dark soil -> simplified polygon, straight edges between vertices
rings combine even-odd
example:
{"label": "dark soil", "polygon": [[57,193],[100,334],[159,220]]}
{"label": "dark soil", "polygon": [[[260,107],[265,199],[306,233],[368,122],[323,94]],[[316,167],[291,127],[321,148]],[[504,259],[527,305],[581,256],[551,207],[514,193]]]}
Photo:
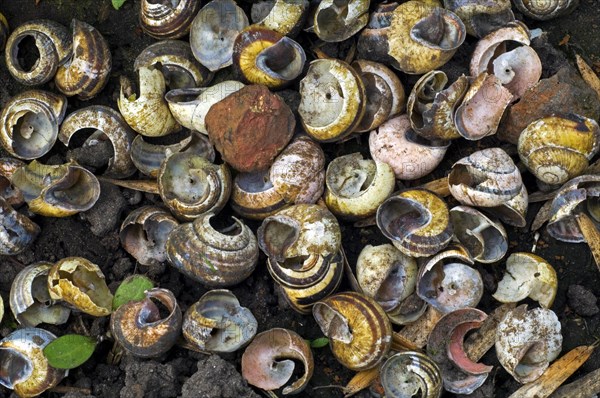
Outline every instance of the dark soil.
{"label": "dark soil", "polygon": [[[33,216],[33,220],[41,226],[42,232],[30,250],[13,258],[3,257],[0,275],[0,291],[7,307],[0,334],[5,337],[11,330],[10,312],[7,299],[12,279],[23,266],[40,260],[53,261],[69,256],[82,256],[100,265],[112,290],[129,274],[146,273],[161,287],[172,290],[184,311],[207,290],[165,264],[155,267],[139,266],[120,246],[118,230],[128,212],[141,205],[161,202],[158,196],[145,195],[103,184],[101,198],[93,209],[81,215],[55,219]],[[248,387],[239,374],[242,351],[220,357],[203,355],[176,347],[159,359],[141,360],[126,355],[118,366],[109,364],[107,358],[113,342],[105,341],[99,345],[91,360],[70,372],[60,385],[73,387],[66,396],[73,397],[258,397],[261,393]],[[110,44],[113,57],[113,67],[110,82],[99,97],[85,103],[70,97],[67,113],[91,104],[103,104],[115,108],[120,74],[133,74],[133,61],[140,51],[156,40],[142,33],[138,23],[139,0],[128,0],[120,11],[113,10],[109,0],[42,0],[37,6],[34,0],[0,0],[0,9],[12,27],[33,19],[47,18],[68,26],[72,18],[83,20],[98,28]],[[600,294],[600,276],[586,244],[567,245],[554,240],[542,230],[536,253],[549,261],[555,268],[559,277],[559,288],[553,308],[561,321],[565,352],[579,345],[592,343],[600,338],[600,320],[596,299]],[[311,316],[302,316],[291,310],[278,293],[264,265],[265,259],[262,253],[258,268],[250,278],[232,289],[242,304],[251,310],[258,320],[259,332],[276,326],[294,330],[308,340],[323,335]],[[548,42],[559,49],[558,56],[571,62],[575,53],[580,53],[592,63],[600,63],[600,43],[597,32],[600,25],[600,3],[596,0],[581,0],[581,5],[572,15],[543,23],[525,20],[529,27],[546,29]],[[317,387],[345,385],[354,374],[337,363],[329,348],[315,349],[315,373],[302,397],[342,397],[339,389]],[[342,223],[344,246],[352,266],[364,245],[384,243],[386,239],[373,227],[358,229],[347,223]],[[495,366],[494,375],[477,396],[507,397],[518,386],[499,365],[492,349],[482,361]],[[108,318],[98,319],[85,315],[72,315],[68,324],[47,329],[57,334],[76,333],[100,336],[107,332]],[[486,295],[479,308],[489,311],[498,305],[490,296],[503,273],[504,263],[478,267],[486,282]],[[454,161],[481,146],[500,145],[493,137],[475,145],[462,143],[452,145],[444,162],[432,178],[442,176]],[[470,54],[476,41],[470,38],[445,68],[451,82],[467,70]],[[323,145],[328,159],[355,151],[369,152],[365,136],[341,144]],[[0,104],[27,88],[16,83],[8,73],[2,56],[0,63]],[[509,228],[510,251],[531,251],[534,238],[528,228]],[[40,160],[44,163],[60,163],[68,157],[67,148],[58,142],[52,152]],[[600,367],[600,352],[596,351],[570,381]],[[323,46],[323,50],[334,56],[345,57],[350,43]],[[418,77],[401,75],[408,93]],[[298,40],[308,49],[316,37],[305,34]],[[550,67],[557,55],[551,52],[543,60],[545,67]],[[530,192],[536,190],[532,177],[524,174]],[[531,205],[528,219],[530,223],[540,205]],[[285,98],[298,104],[297,95],[287,90]],[[0,396],[9,396],[12,392],[0,387]],[[55,397],[63,394],[48,391],[47,396]],[[49,83],[42,88],[53,90],[53,84]],[[416,186],[428,180],[410,183]],[[258,223],[249,223],[255,229]]]}

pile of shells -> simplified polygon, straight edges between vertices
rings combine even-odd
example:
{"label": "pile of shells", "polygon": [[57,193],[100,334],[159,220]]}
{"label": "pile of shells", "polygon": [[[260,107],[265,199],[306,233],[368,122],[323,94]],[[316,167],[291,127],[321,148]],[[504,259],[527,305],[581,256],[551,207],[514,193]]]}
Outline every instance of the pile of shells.
{"label": "pile of shells", "polygon": [[[14,278],[9,302],[16,321],[23,327],[0,341],[0,383],[22,396],[34,396],[56,385],[67,373],[49,366],[39,349],[56,337],[37,325],[66,323],[71,310],[109,319],[111,336],[128,354],[144,358],[157,357],[173,348],[181,334],[190,348],[207,353],[226,353],[244,349],[240,367],[247,382],[263,390],[294,394],[306,388],[314,369],[312,349],[295,331],[279,328],[262,331],[252,313],[226,288],[239,284],[264,265],[290,308],[316,321],[340,364],[354,371],[376,369],[385,397],[438,397],[444,391],[470,395],[484,383],[494,368],[471,359],[465,351],[465,335],[483,325],[489,315],[477,308],[485,292],[477,262],[507,269],[492,298],[508,305],[483,352],[494,346],[501,366],[521,384],[537,380],[562,350],[561,324],[551,309],[559,281],[551,263],[531,252],[510,253],[505,226],[527,227],[528,192],[520,173],[533,174],[548,204],[535,225],[548,221],[548,233],[560,240],[579,243],[586,238],[578,218],[583,214],[600,227],[599,177],[588,170],[600,146],[599,105],[565,114],[560,106],[532,110],[516,121],[506,116],[542,87],[542,62],[530,42],[537,33],[515,18],[510,1],[452,0],[372,4],[367,0],[324,0],[313,5],[306,0],[259,1],[249,5],[227,0],[162,2],[141,0],[140,23],[144,32],[157,39],[128,64],[138,79],[121,78],[116,104],[84,106],[66,115],[68,96],[85,102],[103,92],[111,72],[111,52],[100,31],[77,19],[68,27],[49,20],[33,20],[8,31],[5,19],[0,17],[0,42],[11,77],[30,88],[4,103],[0,115],[0,143],[11,157],[0,159],[0,255],[15,255],[29,249],[40,232],[36,217],[66,217],[91,209],[100,196],[100,180],[160,196],[160,205],[146,205],[128,213],[120,229],[121,246],[141,265],[166,263],[209,291],[183,313],[173,292],[159,287],[146,291],[144,300],[125,304],[113,311],[111,294],[97,265],[81,257],[28,265]],[[72,160],[58,166],[39,162],[56,145],[69,146],[74,135],[91,130],[84,146],[111,143],[112,154],[101,169]],[[355,264],[348,262],[342,242],[343,231],[375,225],[389,243],[365,245]],[[528,17],[542,20],[569,13],[578,1],[517,1],[513,6]],[[475,38],[467,74],[452,81],[440,68],[450,60],[469,35]],[[446,155],[466,141],[475,141],[496,135],[517,147],[489,140],[454,163],[448,171],[439,169]],[[18,51],[24,39],[33,39],[40,55],[31,70],[24,67]],[[363,143],[362,151],[330,157],[323,151],[351,138]],[[331,58],[319,47],[348,40],[355,45],[346,59]],[[426,322],[419,342],[402,340],[403,331]],[[298,107],[292,107],[277,93],[286,88],[297,89]],[[304,48],[301,35],[311,35],[316,47]],[[165,144],[164,136],[178,137]]]}

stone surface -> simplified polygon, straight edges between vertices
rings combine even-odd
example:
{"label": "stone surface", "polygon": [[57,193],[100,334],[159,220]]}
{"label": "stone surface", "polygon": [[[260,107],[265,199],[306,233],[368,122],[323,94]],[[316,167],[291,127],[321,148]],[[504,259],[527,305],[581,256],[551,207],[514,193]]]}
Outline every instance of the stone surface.
{"label": "stone surface", "polygon": [[139,362],[135,359],[131,359],[125,366],[125,386],[120,390],[120,398],[164,398],[177,397],[179,385],[177,381],[177,375],[174,367],[170,364],[161,364],[155,361]]}
{"label": "stone surface", "polygon": [[574,312],[581,316],[593,316],[599,313],[600,309],[597,305],[597,299],[592,292],[583,286],[579,285],[571,285],[568,289],[567,294],[569,306]]}

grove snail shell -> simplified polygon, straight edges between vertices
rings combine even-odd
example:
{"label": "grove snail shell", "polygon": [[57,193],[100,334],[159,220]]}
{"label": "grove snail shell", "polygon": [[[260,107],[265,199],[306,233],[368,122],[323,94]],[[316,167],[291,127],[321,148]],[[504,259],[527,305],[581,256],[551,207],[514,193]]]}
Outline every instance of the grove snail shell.
{"label": "grove snail shell", "polygon": [[142,0],[140,10],[140,24],[143,30],[149,35],[158,39],[173,39],[181,37],[187,34],[190,29],[190,25],[200,6],[200,2],[193,0],[179,0],[175,2],[160,2],[149,0]]}

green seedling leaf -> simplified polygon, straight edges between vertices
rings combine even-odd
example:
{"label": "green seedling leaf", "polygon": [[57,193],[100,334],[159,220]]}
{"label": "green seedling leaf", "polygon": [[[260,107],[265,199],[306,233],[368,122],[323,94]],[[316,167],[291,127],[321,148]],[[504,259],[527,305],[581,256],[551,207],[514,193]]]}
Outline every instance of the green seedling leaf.
{"label": "green seedling leaf", "polygon": [[124,280],[119,286],[116,291],[113,300],[113,310],[115,310],[122,305],[131,301],[136,301],[143,300],[145,297],[144,291],[154,288],[153,282],[145,276],[141,275],[132,275]]}
{"label": "green seedling leaf", "polygon": [[313,348],[321,348],[326,346],[329,342],[329,341],[327,337],[322,337],[320,338],[315,339],[311,341],[310,342],[310,346]]}
{"label": "green seedling leaf", "polygon": [[116,10],[120,9],[120,7],[127,1],[125,0],[112,0],[112,5]]}
{"label": "green seedling leaf", "polygon": [[43,352],[51,366],[60,369],[73,369],[85,363],[92,355],[95,349],[96,343],[96,339],[90,337],[74,334],[69,334],[57,338],[46,346],[43,350]]}

